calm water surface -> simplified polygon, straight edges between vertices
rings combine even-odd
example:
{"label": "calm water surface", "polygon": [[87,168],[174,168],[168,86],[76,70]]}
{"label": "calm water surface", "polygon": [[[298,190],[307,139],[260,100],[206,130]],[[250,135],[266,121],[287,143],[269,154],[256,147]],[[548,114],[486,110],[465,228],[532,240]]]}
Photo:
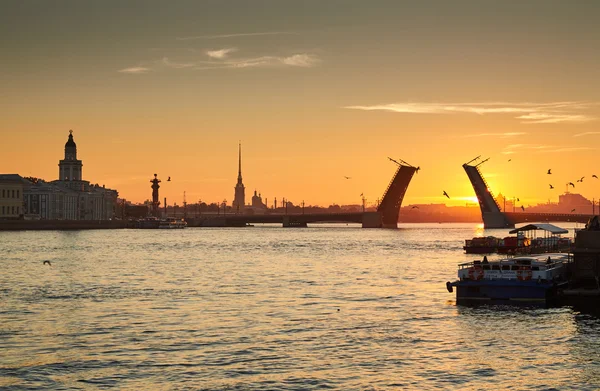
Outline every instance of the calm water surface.
{"label": "calm water surface", "polygon": [[[0,232],[0,389],[158,389],[263,390],[497,389],[600,389],[600,320],[568,308],[550,309],[495,307],[466,308],[454,305],[454,295],[447,292],[444,283],[455,278],[457,264],[474,258],[462,253],[463,240],[483,232],[472,224],[437,224],[433,225],[404,225],[398,230],[370,230],[349,226],[318,226],[305,229],[266,227],[220,229],[192,228],[180,231],[130,230],[59,232]],[[507,231],[497,230],[484,232],[500,236]],[[51,260],[52,266],[42,266],[43,260]]]}

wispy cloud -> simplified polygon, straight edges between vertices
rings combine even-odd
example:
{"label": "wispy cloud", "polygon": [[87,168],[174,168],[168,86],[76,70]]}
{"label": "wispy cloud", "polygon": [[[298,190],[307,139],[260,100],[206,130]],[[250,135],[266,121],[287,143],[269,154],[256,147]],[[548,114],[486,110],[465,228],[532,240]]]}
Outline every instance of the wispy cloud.
{"label": "wispy cloud", "polygon": [[598,102],[578,102],[559,102],[539,103],[521,102],[517,103],[501,102],[461,103],[431,103],[415,102],[399,103],[365,106],[348,106],[344,108],[371,111],[376,110],[400,113],[425,114],[441,114],[468,113],[481,115],[492,114],[513,114],[524,123],[530,124],[539,123],[585,122],[597,119],[581,111],[588,109],[592,106],[597,106]]}
{"label": "wispy cloud", "polygon": [[275,67],[279,66],[300,67],[312,67],[318,64],[320,60],[316,55],[302,53],[304,54],[295,54],[287,57],[271,56],[264,56],[249,58],[228,59],[221,62],[215,62],[213,66],[204,66],[195,68],[199,70],[226,68],[237,69],[259,67]]}
{"label": "wispy cloud", "polygon": [[589,135],[593,135],[600,134],[600,132],[596,131],[592,132],[587,132],[579,133],[572,136],[575,137],[580,137]]}
{"label": "wispy cloud", "polygon": [[506,138],[525,135],[528,134],[525,132],[506,132],[502,133],[482,133],[464,136],[465,138],[478,137],[489,137],[487,136],[493,137]]}
{"label": "wispy cloud", "polygon": [[506,155],[510,154],[514,154],[518,152],[522,152],[549,153],[572,152],[577,151],[597,149],[592,147],[570,146],[561,146],[547,145],[525,144],[510,144],[505,147],[502,153]]}
{"label": "wispy cloud", "polygon": [[311,67],[317,64],[319,60],[316,56],[308,54],[295,54],[288,57],[281,58],[280,61],[286,65],[302,67]]}
{"label": "wispy cloud", "polygon": [[560,148],[544,150],[539,152],[550,153],[571,152],[577,151],[588,150],[593,150],[597,148],[589,147],[562,147]]}
{"label": "wispy cloud", "polygon": [[174,68],[177,69],[188,68],[193,67],[197,65],[196,63],[184,63],[174,62],[170,60],[166,57],[164,57],[161,61],[162,64],[168,67]]}
{"label": "wispy cloud", "polygon": [[276,31],[274,32],[263,32],[241,33],[226,34],[216,35],[205,35],[197,36],[177,37],[176,40],[186,40],[209,39],[219,39],[237,37],[263,36],[274,35],[298,35],[294,32]]}
{"label": "wispy cloud", "polygon": [[214,50],[210,50],[206,52],[207,55],[212,58],[219,59],[223,59],[229,55],[231,53],[237,51],[237,49],[235,48],[223,48],[225,49]]}
{"label": "wispy cloud", "polygon": [[117,71],[121,73],[136,74],[141,74],[146,73],[150,71],[150,68],[137,66],[139,67],[130,67],[119,70]]}

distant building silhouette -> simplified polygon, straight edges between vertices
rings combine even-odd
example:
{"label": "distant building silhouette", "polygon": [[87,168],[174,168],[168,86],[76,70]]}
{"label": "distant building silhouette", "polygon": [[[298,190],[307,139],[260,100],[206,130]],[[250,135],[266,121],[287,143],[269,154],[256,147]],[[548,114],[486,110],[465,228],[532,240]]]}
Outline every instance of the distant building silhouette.
{"label": "distant building silhouette", "polygon": [[49,182],[36,178],[23,178],[17,175],[23,186],[23,190],[19,200],[23,207],[19,217],[33,219],[74,220],[105,220],[112,219],[115,214],[115,209],[118,192],[82,179],[82,161],[77,159],[77,147],[71,130],[64,149],[64,159],[59,160],[59,179]]}
{"label": "distant building silhouette", "polygon": [[234,212],[239,213],[243,213],[245,205],[245,188],[242,181],[242,176],[241,169],[242,165],[241,160],[241,142],[239,145],[239,165],[237,183],[235,187],[234,200],[232,204],[232,208]]}
{"label": "distant building silhouette", "polygon": [[25,181],[18,174],[4,174],[0,176],[0,219],[18,219],[23,213],[23,188]]}

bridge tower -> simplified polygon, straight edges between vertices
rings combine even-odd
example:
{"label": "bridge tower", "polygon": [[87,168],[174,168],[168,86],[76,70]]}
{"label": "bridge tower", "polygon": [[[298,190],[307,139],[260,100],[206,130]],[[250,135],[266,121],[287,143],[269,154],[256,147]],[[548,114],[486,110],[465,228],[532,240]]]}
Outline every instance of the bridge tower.
{"label": "bridge tower", "polygon": [[388,157],[388,159],[397,164],[398,168],[393,178],[389,184],[382,198],[381,202],[378,206],[377,211],[381,217],[381,226],[384,228],[397,228],[398,219],[401,205],[409,184],[415,172],[418,172],[419,168],[411,165],[400,159],[397,161]]}
{"label": "bridge tower", "polygon": [[510,228],[514,227],[514,223],[508,219],[506,215],[501,210],[496,200],[487,183],[483,177],[478,167],[490,159],[489,158],[481,161],[474,165],[470,164],[481,158],[479,156],[474,159],[462,165],[473,187],[477,196],[485,228]]}

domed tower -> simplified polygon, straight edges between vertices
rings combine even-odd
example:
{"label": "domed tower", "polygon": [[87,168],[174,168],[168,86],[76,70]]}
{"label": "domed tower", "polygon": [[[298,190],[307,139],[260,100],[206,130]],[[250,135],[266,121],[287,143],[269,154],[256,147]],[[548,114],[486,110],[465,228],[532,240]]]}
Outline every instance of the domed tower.
{"label": "domed tower", "polygon": [[68,140],[65,145],[65,152],[64,159],[59,161],[59,181],[82,181],[82,161],[77,159],[77,148],[76,144],[73,139],[73,132],[74,131],[70,130]]}

